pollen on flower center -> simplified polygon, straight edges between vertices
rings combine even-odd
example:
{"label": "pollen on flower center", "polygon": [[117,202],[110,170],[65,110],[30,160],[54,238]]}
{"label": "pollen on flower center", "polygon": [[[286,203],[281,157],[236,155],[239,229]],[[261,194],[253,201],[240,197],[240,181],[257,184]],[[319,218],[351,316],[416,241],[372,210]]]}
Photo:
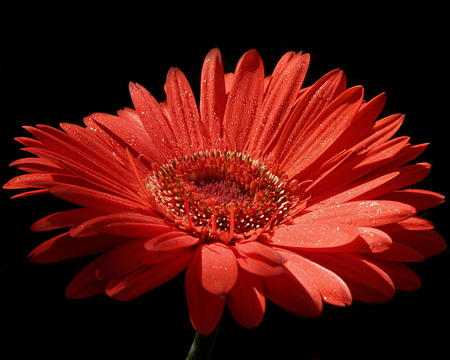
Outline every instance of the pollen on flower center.
{"label": "pollen on flower center", "polygon": [[162,166],[150,176],[147,185],[154,197],[156,208],[168,219],[174,222],[178,227],[191,233],[206,242],[217,240],[227,243],[240,239],[253,237],[271,229],[287,219],[293,204],[292,198],[286,189],[286,185],[279,176],[275,175],[260,161],[254,160],[249,156],[239,152],[214,150],[201,152],[191,156],[179,157]]}

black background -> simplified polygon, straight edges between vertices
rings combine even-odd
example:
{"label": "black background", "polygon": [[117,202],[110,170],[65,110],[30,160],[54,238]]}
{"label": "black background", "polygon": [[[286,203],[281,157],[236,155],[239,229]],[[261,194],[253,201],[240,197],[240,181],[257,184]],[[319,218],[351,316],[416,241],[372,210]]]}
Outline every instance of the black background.
{"label": "black background", "polygon": [[[97,111],[111,113],[131,104],[128,94],[128,81],[141,83],[160,100],[164,99],[163,86],[168,68],[175,66],[184,71],[196,92],[203,58],[212,47],[220,48],[228,71],[232,71],[240,56],[253,47],[262,55],[268,74],[284,53],[291,50],[311,53],[312,61],[308,81],[313,81],[334,68],[345,69],[349,86],[364,85],[367,100],[383,91],[389,95],[385,113],[407,113],[406,122],[398,134],[411,136],[411,143],[431,142],[430,148],[418,160],[433,163],[431,175],[417,186],[448,195],[448,54],[448,28],[443,9],[431,1],[417,7],[372,3],[350,6],[337,2],[315,4],[274,2],[265,4],[206,3],[199,5],[185,2],[164,5],[138,1],[94,2],[88,4],[65,2],[49,4],[35,1],[23,1],[13,5],[4,2],[1,10],[0,87],[1,183],[20,173],[8,163],[25,155],[13,138],[25,134],[21,126],[41,123],[56,126],[61,122],[80,123],[83,117]],[[86,259],[47,265],[32,264],[27,258],[28,252],[51,235],[31,232],[27,229],[37,218],[68,207],[63,202],[46,196],[8,200],[14,192],[1,190],[2,230],[0,245],[1,359],[19,359],[39,354],[50,360],[72,357],[107,358],[183,359],[195,334],[188,319],[183,290],[183,278],[179,277],[134,301],[121,304],[102,295],[83,300],[66,300],[65,288],[74,274],[86,263]],[[450,274],[449,255],[447,251],[414,267],[424,283],[421,289],[411,293],[399,292],[391,303],[380,305],[356,303],[346,309],[327,306],[320,319],[301,319],[269,303],[264,322],[255,330],[240,328],[226,312],[213,359],[437,359],[448,358]],[[438,230],[448,239],[447,215],[449,207],[445,204],[424,214],[435,222]]]}

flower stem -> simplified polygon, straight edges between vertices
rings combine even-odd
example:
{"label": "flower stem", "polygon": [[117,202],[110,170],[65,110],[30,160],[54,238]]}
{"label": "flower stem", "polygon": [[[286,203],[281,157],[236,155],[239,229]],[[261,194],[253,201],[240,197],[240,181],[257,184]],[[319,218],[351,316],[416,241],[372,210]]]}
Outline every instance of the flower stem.
{"label": "flower stem", "polygon": [[186,360],[208,360],[211,354],[219,331],[221,321],[220,320],[216,327],[209,335],[205,336],[197,332],[194,339],[187,357]]}

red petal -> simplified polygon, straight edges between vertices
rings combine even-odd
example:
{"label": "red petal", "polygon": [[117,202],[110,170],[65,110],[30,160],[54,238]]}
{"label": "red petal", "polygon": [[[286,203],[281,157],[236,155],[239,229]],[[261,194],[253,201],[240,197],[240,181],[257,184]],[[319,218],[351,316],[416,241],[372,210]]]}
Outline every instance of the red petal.
{"label": "red petal", "polygon": [[430,230],[434,229],[434,224],[427,219],[415,216],[409,218],[393,224],[390,224],[380,227],[380,229],[386,232],[390,232],[406,230]]}
{"label": "red petal", "polygon": [[49,188],[58,184],[75,183],[78,185],[90,185],[86,182],[73,176],[48,174],[36,173],[38,174],[26,174],[18,176],[8,181],[3,187],[5,189],[15,189],[38,188]]}
{"label": "red petal", "polygon": [[224,134],[221,134],[221,129],[226,103],[226,98],[224,72],[221,55],[218,49],[214,49],[209,52],[204,61],[201,77],[201,87],[200,108],[201,118],[207,127],[211,140],[212,146],[216,146],[218,139]]}
{"label": "red petal", "polygon": [[186,268],[192,259],[194,252],[194,248],[187,248],[177,253],[169,259],[167,260],[152,266],[142,266],[131,273],[121,278],[110,281],[106,289],[106,293],[113,298],[122,301],[127,301],[135,298],[165,283],[177,275]]}
{"label": "red petal", "polygon": [[41,158],[24,158],[13,161],[9,166],[17,166],[17,168],[30,173],[49,173],[56,174],[54,173],[66,174],[66,172],[62,169],[49,160]]}
{"label": "red petal", "polygon": [[384,143],[390,139],[400,127],[404,119],[404,115],[398,114],[393,114],[377,121],[367,130],[366,134],[362,136],[361,141],[353,148],[360,150],[364,153]]}
{"label": "red petal", "polygon": [[[343,306],[351,304],[352,298],[350,291],[345,283],[341,278],[331,271],[322,266],[290,251],[281,249],[281,253],[289,260],[285,265],[290,272],[297,277],[300,282],[306,286],[308,277],[319,291],[324,302],[339,306]],[[308,285],[312,287],[314,285]]]}
{"label": "red petal", "polygon": [[241,269],[239,269],[238,278],[234,287],[232,288],[227,297],[227,304],[230,311],[235,320],[242,326],[248,328],[256,328],[261,322],[265,312],[265,298],[262,293],[262,286],[260,278]]}
{"label": "red petal", "polygon": [[160,252],[158,251],[168,251],[188,247],[196,244],[199,242],[199,238],[194,237],[183,231],[174,231],[172,228],[172,231],[157,236],[150,240],[145,243],[145,250]]}
{"label": "red petal", "polygon": [[351,123],[361,104],[364,90],[360,87],[355,87],[347,90],[342,94],[318,115],[316,119],[304,130],[298,139],[295,148],[295,153],[289,159],[286,168],[288,175],[296,175],[315,162],[326,150],[346,129]]}
{"label": "red petal", "polygon": [[[317,208],[326,204],[334,204],[352,201],[371,199],[381,199],[397,201],[408,204],[415,198],[412,191],[409,197],[405,194],[404,196],[395,196],[390,197],[391,191],[408,186],[423,179],[429,174],[430,168],[429,164],[420,163],[412,165],[401,167],[390,173],[385,174],[378,172],[372,173],[338,190],[336,195],[330,197],[318,204],[316,204],[311,208]],[[431,196],[427,197],[423,195],[422,199],[433,200]],[[414,203],[420,203],[419,199]],[[440,197],[443,202],[443,196]],[[385,196],[388,192],[389,194]]]}
{"label": "red petal", "polygon": [[394,242],[389,249],[383,252],[371,254],[364,254],[369,257],[382,260],[390,261],[407,262],[417,262],[424,261],[425,257],[418,252],[409,247],[396,242]]}
{"label": "red petal", "polygon": [[249,140],[248,151],[255,151],[264,149],[280,129],[280,125],[290,113],[295,101],[297,98],[309,65],[309,54],[303,54],[299,53],[282,66],[282,69],[277,67],[277,72],[272,78],[256,117],[254,121],[254,125],[251,132],[252,135]]}
{"label": "red petal", "polygon": [[92,209],[80,208],[82,209],[76,209],[55,213],[47,216],[39,220],[32,225],[31,228],[32,231],[46,231],[68,227],[78,224],[92,218],[104,214],[100,212]]}
{"label": "red petal", "polygon": [[[334,195],[330,196],[323,196],[324,200],[310,207],[311,210],[320,208],[325,205],[329,205],[343,203],[354,200],[359,198],[364,199],[372,199],[371,193],[376,189],[386,186],[386,182],[387,183],[398,175],[398,173],[392,173],[372,178],[364,178],[350,184],[343,188],[337,189],[334,190]],[[325,181],[321,180],[325,185],[326,179]],[[317,192],[318,188],[313,190]]]}
{"label": "red petal", "polygon": [[234,254],[227,245],[219,242],[215,242],[208,244],[202,244],[198,246],[195,258],[195,263],[199,265],[197,269],[202,285],[207,291],[213,294],[223,296],[231,290],[237,279],[237,265],[236,258]]}
{"label": "red petal", "polygon": [[417,231],[398,231],[390,233],[391,238],[396,242],[407,246],[415,250],[421,254],[426,257],[437,255],[446,249],[446,243],[442,236],[437,232],[433,230],[419,230]]}
{"label": "red petal", "polygon": [[153,252],[145,250],[144,245],[147,239],[135,239],[113,249],[100,256],[101,260],[102,260],[97,269],[96,275],[99,280],[111,280],[115,278],[121,277],[135,270],[142,265],[153,265],[167,260],[174,256],[179,251],[157,252]]}
{"label": "red petal", "polygon": [[208,136],[204,125],[200,122],[200,118],[194,96],[187,80],[182,72],[178,69],[173,68],[168,72],[165,90],[166,88],[168,110],[170,114],[170,118],[178,146],[182,149],[184,155],[192,154],[196,150],[203,148],[203,137]]}
{"label": "red petal", "polygon": [[158,148],[158,151],[152,151],[151,156],[159,163],[164,163],[169,158],[173,156],[173,152],[172,148],[176,146],[176,139],[171,126],[167,119],[162,112],[157,102],[151,94],[143,87],[138,84],[129,83],[129,88],[133,103],[137,113],[146,131],[149,136],[148,140]]}
{"label": "red petal", "polygon": [[229,143],[230,150],[244,150],[244,146],[249,138],[249,133],[258,108],[262,101],[264,88],[264,71],[262,61],[259,55],[256,51],[252,50],[242,56],[236,68],[233,85],[229,93],[224,117],[223,128]]}
{"label": "red petal", "polygon": [[28,131],[43,142],[46,148],[39,150],[27,149],[31,152],[39,156],[50,160],[62,168],[66,169],[70,173],[94,184],[118,191],[123,193],[123,188],[129,186],[128,182],[121,176],[124,172],[120,163],[111,159],[112,150],[99,143],[98,139],[94,137],[84,129],[74,125],[70,126],[66,125],[68,129],[78,128],[75,138],[59,130],[46,126],[40,125],[39,129],[28,127]]}
{"label": "red petal", "polygon": [[254,241],[249,242],[237,242],[235,247],[231,248],[235,251],[239,266],[247,271],[256,275],[265,276],[277,276],[284,273],[283,263],[286,261],[278,252],[267,245]]}
{"label": "red petal", "polygon": [[367,103],[363,103],[351,125],[342,134],[326,151],[323,155],[323,159],[330,158],[344,149],[348,149],[352,146],[356,144],[365,131],[370,127],[381,112],[386,102],[386,94],[381,94]]}
{"label": "red petal", "polygon": [[388,262],[380,260],[371,259],[371,263],[372,262],[386,273],[387,273],[392,280],[397,290],[411,291],[419,289],[421,285],[421,281],[411,268],[404,264],[399,262]]}
{"label": "red petal", "polygon": [[[88,118],[84,120],[90,129],[107,144],[111,147],[107,154],[108,154],[112,161],[123,166],[127,164],[127,160],[126,149],[128,149],[133,156],[137,157],[141,154],[145,154],[150,157],[154,152],[154,146],[151,140],[149,140],[149,135],[145,130],[143,124],[139,121],[139,117],[136,116],[132,122],[130,118],[124,118],[102,113],[94,113]],[[124,174],[123,169],[119,174]]]}
{"label": "red petal", "polygon": [[75,204],[107,213],[128,212],[133,212],[158,217],[159,215],[143,205],[127,199],[107,193],[74,185],[60,185],[52,188],[51,193],[58,197]]}
{"label": "red petal", "polygon": [[431,191],[415,189],[406,189],[404,190],[398,190],[378,197],[378,199],[383,200],[388,200],[397,201],[408,204],[414,207],[417,211],[421,211],[441,205],[445,201],[445,197],[442,195]]}
{"label": "red petal", "polygon": [[353,299],[360,300],[366,302],[386,302],[391,300],[395,293],[395,288],[393,283],[389,276],[383,271],[365,258],[356,254],[346,253],[341,253],[337,254],[329,252],[310,252],[302,251],[301,255],[323,266],[336,274],[346,283],[350,290]]}
{"label": "red petal", "polygon": [[388,250],[392,244],[392,240],[390,236],[383,231],[374,228],[364,227],[358,227],[360,234],[360,238],[362,238],[367,245],[367,250],[359,249],[361,250],[354,250],[357,252],[366,252],[379,253]]}
{"label": "red petal", "polygon": [[81,270],[77,274],[69,284],[66,292],[66,296],[71,299],[79,299],[95,295],[104,292],[109,281],[100,281],[95,277],[96,270],[102,259],[97,258],[86,266]]}
{"label": "red petal", "polygon": [[406,204],[392,201],[382,201],[372,200],[370,201],[357,201],[324,207],[298,217],[294,221],[295,223],[302,224],[328,221],[344,223],[355,226],[368,227],[375,227],[397,222],[405,219],[417,213],[414,208]]}
{"label": "red petal", "polygon": [[145,237],[149,238],[173,230],[174,228],[166,224],[162,219],[151,216],[142,215],[137,213],[115,213],[96,217],[87,221],[72,229],[70,233],[75,237],[80,237],[90,235],[92,231],[102,233],[121,236],[134,237]]}
{"label": "red petal", "polygon": [[[395,171],[397,175],[387,182],[378,187],[374,187],[370,189],[367,193],[363,195],[365,199],[372,198],[372,199],[376,198],[381,197],[385,194],[400,188],[402,188],[418,182],[425,178],[429,174],[431,166],[426,163],[418,163],[411,165],[402,167]],[[386,199],[391,200],[397,201],[394,199]],[[412,198],[415,196],[409,196]]]}
{"label": "red petal", "polygon": [[288,169],[289,165],[288,160],[293,156],[296,150],[294,145],[302,132],[316,116],[338,96],[345,90],[345,77],[342,71],[334,70],[325,75],[305,91],[284,123],[282,132],[279,137],[275,138],[271,141],[271,145],[274,149],[274,155],[280,159],[284,159]]}
{"label": "red petal", "polygon": [[205,336],[210,334],[216,327],[222,315],[226,299],[226,297],[214,295],[210,292],[205,290],[200,281],[198,274],[201,258],[196,256],[187,268],[185,281],[186,295],[190,319],[193,326],[196,331]]}
{"label": "red petal", "polygon": [[302,272],[294,274],[287,270],[283,275],[275,277],[274,276],[262,277],[261,278],[263,284],[264,294],[268,299],[289,311],[301,316],[317,316],[321,313],[323,304],[320,292],[310,277],[306,276],[306,273]]}
{"label": "red petal", "polygon": [[282,226],[275,230],[275,234],[269,240],[272,244],[281,246],[303,248],[311,248],[318,249],[339,247],[347,244],[356,239],[359,235],[359,231],[356,227],[350,226],[337,222],[327,222],[307,223],[306,221],[302,221],[297,224],[292,225]]}
{"label": "red petal", "polygon": [[128,238],[100,234],[81,238],[73,238],[68,233],[64,233],[46,241],[35,248],[29,255],[32,261],[36,263],[49,263],[81,257],[107,251],[128,241]]}

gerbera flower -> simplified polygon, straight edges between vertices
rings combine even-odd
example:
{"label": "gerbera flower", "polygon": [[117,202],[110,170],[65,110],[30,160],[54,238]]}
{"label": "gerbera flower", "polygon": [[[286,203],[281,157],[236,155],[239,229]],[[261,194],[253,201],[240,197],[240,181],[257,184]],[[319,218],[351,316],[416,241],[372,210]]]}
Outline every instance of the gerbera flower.
{"label": "gerbera flower", "polygon": [[404,119],[402,115],[393,115],[377,120],[386,100],[383,94],[366,103],[362,86],[347,89],[344,73],[338,70],[331,71],[311,86],[302,88],[309,61],[308,54],[290,52],[282,57],[271,76],[266,77],[260,55],[252,50],[242,56],[233,74],[224,74],[220,52],[215,48],[206,56],[201,76],[201,93],[198,105],[187,79],[178,68],[169,70],[165,87],[167,101],[159,102],[140,85],[131,83],[129,88],[135,110],[127,108],[118,112],[117,116],[96,113],[84,119],[85,127],[61,123],[62,131],[48,126],[25,127],[35,138],[18,138],[28,152],[36,156],[18,160],[12,163],[28,173],[17,177],[4,186],[8,189],[36,189],[17,196],[49,193],[78,205],[76,209],[55,213],[36,222],[31,229],[37,231],[65,229],[63,233],[41,244],[30,253],[31,260],[37,263],[49,263],[95,254],[100,255],[78,273],[67,288],[67,297],[77,299],[104,292],[112,298],[124,301],[132,299],[159,286],[184,271],[187,303],[192,324],[199,333],[207,335],[215,328],[226,305],[238,323],[247,328],[254,328],[262,321],[267,299],[300,316],[318,316],[324,303],[346,306],[354,299],[367,302],[385,302],[392,298],[396,289],[413,290],[421,286],[418,277],[404,262],[421,261],[444,250],[445,243],[429,221],[416,215],[420,211],[442,204],[444,200],[440,193],[406,188],[426,177],[431,167],[426,163],[405,165],[425,150],[426,144],[412,146],[407,137],[392,138]]}

